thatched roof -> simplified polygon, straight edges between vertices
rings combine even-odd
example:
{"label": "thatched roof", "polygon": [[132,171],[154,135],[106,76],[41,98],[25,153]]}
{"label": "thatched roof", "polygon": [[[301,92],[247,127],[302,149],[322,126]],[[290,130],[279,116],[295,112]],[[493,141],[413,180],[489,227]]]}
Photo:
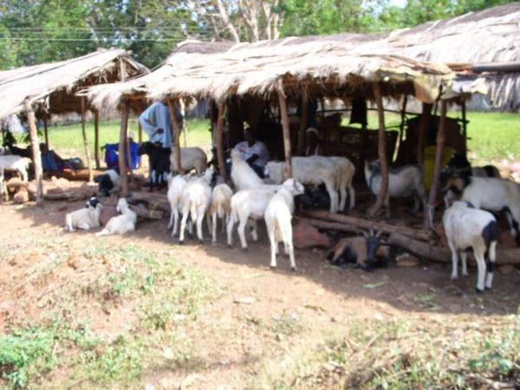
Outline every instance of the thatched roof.
{"label": "thatched roof", "polygon": [[[236,44],[223,53],[211,54],[201,54],[197,52],[174,52],[160,69],[150,75],[128,83],[123,83],[107,88],[100,86],[90,89],[89,95],[94,105],[116,104],[123,95],[144,94],[153,99],[160,99],[167,96],[179,97],[188,96],[222,99],[231,94],[262,94],[274,92],[283,83],[284,90],[289,93],[298,89],[307,88],[316,93],[325,91],[329,93],[356,92],[367,82],[386,81],[386,95],[405,93],[419,92],[419,99],[429,102],[437,96],[439,86],[443,83],[445,92],[454,86],[451,81],[455,76],[445,64],[450,65],[461,76],[473,71],[472,64],[483,62],[503,62],[520,61],[520,4],[512,3],[507,5],[465,15],[451,20],[428,23],[415,28],[374,35],[342,34],[331,36],[290,38],[279,40]],[[520,107],[518,92],[519,72],[495,73],[487,76],[491,98],[498,107],[513,109]]]}
{"label": "thatched roof", "polygon": [[24,103],[27,99],[32,104],[36,104],[37,108],[43,108],[52,114],[71,112],[81,112],[81,101],[75,94],[79,89],[102,83],[112,83],[150,72],[147,68],[133,59],[127,51],[120,49],[111,50],[100,50],[84,56],[60,62],[42,64],[0,72],[0,118],[19,112],[24,110]]}

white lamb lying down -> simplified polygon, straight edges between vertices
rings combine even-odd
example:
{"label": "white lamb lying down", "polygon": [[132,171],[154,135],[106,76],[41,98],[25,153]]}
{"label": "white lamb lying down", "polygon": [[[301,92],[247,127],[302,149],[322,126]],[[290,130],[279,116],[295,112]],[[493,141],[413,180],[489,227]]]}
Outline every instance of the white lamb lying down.
{"label": "white lamb lying down", "polygon": [[289,184],[281,187],[269,202],[264,214],[264,217],[271,246],[271,258],[270,267],[275,268],[277,264],[276,261],[276,256],[278,252],[279,241],[284,243],[285,253],[289,255],[291,268],[294,272],[296,269],[294,254],[292,227],[291,221],[294,210],[294,196],[303,194],[304,190],[303,185],[292,179],[288,179],[285,183]]}
{"label": "white lamb lying down", "polygon": [[108,221],[104,229],[96,234],[96,236],[101,236],[115,234],[124,234],[128,232],[135,231],[135,229],[137,218],[137,214],[129,208],[128,204],[125,198],[119,198],[116,209],[121,215],[114,216]]}
{"label": "white lamb lying down", "polygon": [[73,232],[77,229],[88,230],[92,228],[96,228],[101,225],[100,221],[100,217],[103,206],[96,197],[91,197],[86,203],[86,207],[66,214],[65,221],[65,231]]}

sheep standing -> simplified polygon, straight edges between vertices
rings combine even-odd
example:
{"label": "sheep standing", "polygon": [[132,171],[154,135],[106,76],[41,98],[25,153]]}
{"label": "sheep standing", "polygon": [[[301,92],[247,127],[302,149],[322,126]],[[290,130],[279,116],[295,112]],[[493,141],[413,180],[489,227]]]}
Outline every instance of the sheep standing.
{"label": "sheep standing", "polygon": [[283,242],[285,253],[289,255],[291,270],[295,271],[296,267],[293,242],[292,225],[291,223],[294,210],[294,196],[303,194],[304,188],[302,184],[297,182],[292,179],[288,179],[284,184],[270,200],[264,214],[264,218],[266,223],[268,235],[271,247],[271,258],[270,267],[274,269],[277,265],[276,258],[279,248],[279,242]]}
{"label": "sheep standing", "polygon": [[30,158],[24,157],[17,155],[0,155],[0,167],[4,170],[12,170],[16,171],[21,174],[23,182],[28,182],[28,170],[29,166],[32,162]]}
{"label": "sheep standing", "polygon": [[125,198],[119,198],[116,209],[121,215],[114,216],[108,221],[104,229],[96,234],[96,236],[102,236],[114,234],[124,234],[128,232],[135,231],[135,229],[137,218],[137,214],[129,208],[128,204]]}
{"label": "sheep standing", "polygon": [[92,228],[96,228],[101,225],[100,218],[101,213],[103,206],[96,197],[91,197],[86,203],[86,207],[66,214],[65,219],[65,231],[73,232],[77,229],[88,230]]}
{"label": "sheep standing", "polygon": [[232,150],[231,155],[232,162],[231,171],[231,178],[235,186],[238,191],[246,189],[258,187],[264,185],[263,181],[249,165],[246,161],[242,159],[240,152],[237,150]]}
{"label": "sheep standing", "polygon": [[170,221],[169,222],[168,229],[172,228],[172,237],[177,235],[178,230],[179,214],[179,207],[181,200],[181,195],[188,181],[186,177],[182,175],[171,176],[171,173],[168,183],[168,187],[167,198],[169,202],[171,209]]}
{"label": "sheep standing", "polygon": [[325,157],[334,162],[338,166],[337,187],[339,191],[339,211],[344,211],[345,209],[347,197],[347,189],[348,191],[349,205],[349,209],[352,210],[355,206],[355,192],[353,184],[353,181],[355,173],[355,167],[353,163],[345,157],[333,156]]}
{"label": "sheep standing", "polygon": [[[418,212],[421,202],[424,208],[426,197],[426,191],[424,185],[422,168],[416,165],[406,165],[399,168],[392,168],[389,170],[388,183],[388,189],[384,203],[387,217],[390,217],[390,210],[389,203],[390,197],[396,197],[400,198],[414,196],[414,207],[412,212]],[[375,196],[379,195],[381,189],[382,181],[381,168],[378,161],[369,162],[365,160],[365,177],[367,185]]]}
{"label": "sheep standing", "polygon": [[[186,147],[181,149],[181,165],[184,172],[188,172],[194,169],[199,177],[206,171],[207,165],[207,155],[201,148],[197,147]],[[176,150],[174,146],[172,147],[170,155],[170,160],[172,171],[177,172],[179,171],[177,165],[176,154]]]}
{"label": "sheep standing", "polygon": [[458,196],[463,201],[468,202],[477,208],[498,212],[505,211],[510,227],[511,235],[516,239],[517,245],[520,245],[520,233],[519,229],[520,217],[520,185],[507,179],[489,178],[471,176],[467,175],[457,176],[456,175],[449,178],[443,190],[446,199],[450,193],[454,196]]}
{"label": "sheep standing", "polygon": [[210,208],[210,212],[212,223],[212,243],[216,243],[217,217],[225,221],[226,225],[222,224],[224,228],[229,221],[230,216],[231,212],[231,200],[233,193],[231,189],[227,184],[223,183],[218,185],[214,187],[212,194]]}
{"label": "sheep standing", "polygon": [[188,216],[192,222],[196,222],[197,232],[197,236],[200,242],[203,243],[202,223],[205,215],[209,208],[211,200],[211,188],[209,184],[213,175],[212,170],[208,169],[204,176],[193,180],[187,183],[182,192],[181,197],[181,204],[180,208],[182,215],[179,237],[179,242],[181,245],[184,241],[184,236]]}
{"label": "sheep standing", "polygon": [[[311,157],[292,157],[293,176],[295,180],[303,184],[316,185],[324,184],[329,195],[330,199],[330,212],[337,212],[339,208],[338,192],[336,191],[338,181],[337,164],[330,160],[325,158],[318,158],[319,156]],[[275,184],[281,184],[283,180],[283,162],[276,162],[272,161],[267,164],[269,175],[269,180]]]}
{"label": "sheep standing", "polygon": [[489,212],[475,208],[466,202],[456,201],[452,206],[445,211],[442,219],[446,234],[448,244],[452,254],[452,272],[451,279],[456,279],[458,276],[458,254],[460,253],[462,265],[462,275],[467,276],[467,265],[466,260],[467,256],[466,249],[472,247],[478,268],[478,276],[476,288],[476,292],[482,292],[485,288],[491,290],[492,286],[496,257],[496,247],[499,233],[497,223],[494,216]]}

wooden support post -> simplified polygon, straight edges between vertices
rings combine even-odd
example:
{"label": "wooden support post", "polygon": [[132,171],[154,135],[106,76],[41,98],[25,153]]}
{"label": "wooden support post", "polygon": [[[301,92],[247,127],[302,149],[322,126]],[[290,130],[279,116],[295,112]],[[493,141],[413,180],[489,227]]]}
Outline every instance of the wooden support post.
{"label": "wooden support post", "polygon": [[181,97],[178,101],[180,114],[183,119],[181,124],[179,124],[180,128],[180,131],[183,135],[183,146],[187,148],[188,136],[188,129],[186,125],[185,114],[186,116],[185,103],[184,101]]}
{"label": "wooden support post", "polygon": [[172,147],[175,151],[176,162],[179,175],[184,173],[181,162],[180,134],[180,129],[179,124],[175,115],[175,108],[174,101],[170,99],[167,100],[171,122],[173,126],[173,134],[174,144]]}
{"label": "wooden support post", "polygon": [[126,156],[127,141],[127,135],[129,112],[129,102],[123,98],[122,103],[121,120],[119,142],[119,167],[121,179],[122,196],[125,197],[129,195],[129,189],[127,171],[127,166],[126,159],[123,157]]}
{"label": "wooden support post", "polygon": [[225,180],[227,180],[227,176],[225,167],[224,152],[223,138],[225,114],[225,105],[222,103],[218,103],[218,114],[216,130],[216,141],[215,139],[216,144],[217,160],[219,168],[219,173],[221,177]]}
{"label": "wooden support post", "polygon": [[426,140],[427,135],[431,120],[431,111],[434,105],[427,103],[423,103],[422,113],[420,118],[419,131],[417,143],[417,164],[424,166],[424,151]]}
{"label": "wooden support post", "polygon": [[95,153],[95,157],[96,169],[100,169],[100,159],[99,152],[100,148],[99,141],[99,110],[95,109],[94,112],[94,139],[95,145],[94,149]]}
{"label": "wooden support post", "polygon": [[82,133],[84,144],[87,163],[87,167],[89,172],[89,182],[92,183],[93,181],[93,173],[91,161],[90,150],[88,140],[86,133],[86,108],[85,99],[86,99],[83,95],[81,98],[81,105],[82,129]]}
{"label": "wooden support post", "polygon": [[50,149],[49,146],[48,126],[48,119],[47,115],[44,115],[43,120],[44,126],[44,130],[45,142],[48,150]]}
{"label": "wooden support post", "polygon": [[442,100],[441,107],[440,122],[436,140],[436,149],[435,162],[433,176],[427,205],[424,211],[424,229],[433,229],[434,205],[435,207],[439,186],[439,181],[441,169],[443,152],[445,143],[447,104],[447,100]]}
{"label": "wooden support post", "polygon": [[463,99],[461,102],[462,125],[463,145],[463,150],[464,156],[468,157],[467,156],[467,125],[466,104],[466,100]]}
{"label": "wooden support post", "polygon": [[301,116],[299,125],[298,138],[298,145],[297,147],[298,155],[305,155],[306,144],[306,140],[305,135],[309,118],[309,95],[308,90],[304,87],[302,92],[301,111]]}
{"label": "wooden support post", "polygon": [[408,96],[406,93],[403,97],[403,103],[401,111],[401,120],[399,128],[399,134],[397,146],[396,146],[394,155],[393,160],[395,162],[400,152],[400,149],[403,142],[404,135],[404,131],[406,115],[407,100]]}
{"label": "wooden support post", "polygon": [[378,132],[378,156],[381,168],[381,173],[382,179],[380,192],[377,197],[376,203],[368,209],[368,216],[373,218],[378,214],[379,210],[383,207],[385,198],[386,198],[388,190],[388,177],[389,173],[388,162],[386,151],[386,137],[384,117],[383,102],[379,83],[375,82],[373,85],[374,96],[376,101],[377,106],[379,127]]}
{"label": "wooden support post", "polygon": [[40,149],[35,116],[34,111],[31,105],[28,100],[24,100],[25,108],[27,116],[27,120],[29,125],[29,132],[33,158],[36,187],[36,201],[37,205],[43,204],[43,173],[41,157],[41,153]]}
{"label": "wooden support post", "polygon": [[278,89],[279,106],[281,117],[283,132],[284,147],[285,161],[283,172],[284,181],[285,180],[292,177],[292,162],[291,143],[289,123],[286,98],[281,82]]}

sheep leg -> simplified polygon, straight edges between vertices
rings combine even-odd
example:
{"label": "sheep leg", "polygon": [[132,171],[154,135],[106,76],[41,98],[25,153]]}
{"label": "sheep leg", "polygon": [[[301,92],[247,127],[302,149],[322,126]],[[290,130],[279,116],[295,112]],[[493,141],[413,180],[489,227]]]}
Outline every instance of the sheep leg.
{"label": "sheep leg", "polygon": [[344,211],[345,209],[346,202],[347,198],[347,189],[342,184],[339,189],[339,199],[340,197],[339,206],[339,211]]}
{"label": "sheep leg", "polygon": [[202,225],[204,217],[204,213],[199,213],[197,216],[196,222],[197,232],[197,236],[200,242],[203,243],[203,238]]}
{"label": "sheep leg", "polygon": [[239,222],[238,230],[239,238],[240,236],[241,245],[244,250],[246,250],[248,249],[247,242],[245,236],[245,230],[247,222],[247,218],[241,218]]}
{"label": "sheep leg", "polygon": [[325,183],[326,189],[330,197],[330,212],[335,213],[338,211],[338,194],[336,190],[335,191],[334,186],[329,183]]}
{"label": "sheep leg", "polygon": [[462,276],[468,276],[467,267],[467,253],[466,251],[462,251],[461,254],[462,272]]}
{"label": "sheep leg", "polygon": [[[179,242],[181,245],[184,241],[184,236],[186,227],[187,219],[189,214],[188,207],[185,207],[182,213],[181,225],[180,227],[179,238]],[[190,224],[190,231],[191,229],[191,222]]]}
{"label": "sheep leg", "polygon": [[231,216],[227,224],[227,244],[230,248],[232,245],[232,233],[235,222],[234,218],[235,217]]}
{"label": "sheep leg", "polygon": [[478,250],[474,253],[478,268],[478,276],[476,288],[476,292],[479,293],[483,292],[485,287],[486,267],[486,263],[484,257],[483,251],[479,250]]}
{"label": "sheep leg", "polygon": [[217,222],[217,214],[218,213],[214,212],[211,217],[212,217],[212,230],[211,228],[212,234],[212,243],[214,244],[218,241],[216,240]]}
{"label": "sheep leg", "polygon": [[270,242],[271,250],[271,257],[270,268],[274,269],[277,265],[276,258],[278,251],[278,243],[276,239],[274,229],[273,230],[269,229],[268,234]]}
{"label": "sheep leg", "polygon": [[488,252],[488,259],[489,261],[487,267],[485,286],[486,289],[491,289],[492,287],[493,280],[496,261],[496,247],[497,243],[498,242],[494,241],[490,243],[490,244]]}
{"label": "sheep leg", "polygon": [[350,202],[349,207],[350,210],[354,209],[355,205],[355,191],[353,186],[351,185],[350,185],[348,190],[349,192],[349,198]]}
{"label": "sheep leg", "polygon": [[252,240],[255,242],[259,241],[258,240],[257,225],[257,221],[255,220],[249,220],[248,223],[250,227],[251,231]]}
{"label": "sheep leg", "polygon": [[451,251],[452,255],[452,270],[451,279],[453,280],[458,278],[458,254],[456,249],[453,244],[449,241],[448,240],[448,245]]}
{"label": "sheep leg", "polygon": [[83,224],[78,224],[77,228],[80,229],[84,230],[88,230],[90,229],[90,225],[87,223],[81,223]]}

